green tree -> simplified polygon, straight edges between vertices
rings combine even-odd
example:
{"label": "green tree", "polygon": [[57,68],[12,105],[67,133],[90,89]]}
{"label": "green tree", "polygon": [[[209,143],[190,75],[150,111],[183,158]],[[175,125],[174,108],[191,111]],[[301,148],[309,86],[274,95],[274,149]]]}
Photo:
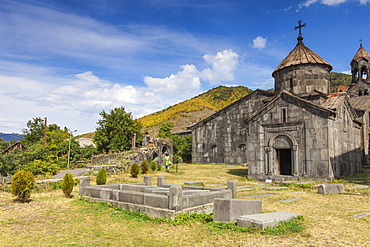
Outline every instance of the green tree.
{"label": "green tree", "polygon": [[137,178],[140,171],[139,165],[137,163],[133,163],[135,164],[132,164],[130,169],[130,173],[133,178]]}
{"label": "green tree", "polygon": [[65,196],[69,198],[72,191],[73,191],[74,183],[73,175],[70,173],[66,173],[63,178],[62,181],[61,186],[62,190],[65,195]]}
{"label": "green tree", "polygon": [[123,107],[113,109],[108,112],[102,111],[99,115],[103,118],[97,122],[98,126],[95,133],[94,141],[97,145],[98,151],[101,152],[118,152],[131,149],[132,142],[132,138],[135,133],[136,135],[136,143],[139,144],[141,137],[141,132],[142,124],[138,121],[132,119],[131,113],[127,113]]}
{"label": "green tree", "polygon": [[42,118],[38,117],[37,117],[30,120],[26,123],[27,127],[26,129],[22,129],[22,133],[24,137],[24,143],[27,147],[28,146],[35,144],[44,138],[44,121]]}
{"label": "green tree", "polygon": [[172,139],[173,135],[172,135],[171,131],[174,126],[175,125],[171,122],[167,122],[163,124],[162,125],[159,130],[158,137],[163,138],[165,138]]}
{"label": "green tree", "polygon": [[149,165],[147,160],[143,160],[141,163],[141,168],[142,174],[147,174],[147,173],[149,169]]}
{"label": "green tree", "polygon": [[16,200],[22,202],[26,202],[30,196],[31,193],[35,186],[35,179],[31,172],[22,170],[18,172],[12,177],[11,184],[11,193],[15,196],[17,197]]}
{"label": "green tree", "polygon": [[156,171],[157,169],[157,164],[155,160],[152,160],[150,163],[150,167],[152,171]]}
{"label": "green tree", "polygon": [[96,184],[98,185],[102,185],[106,184],[107,176],[106,170],[104,167],[100,169],[97,175],[96,180]]}

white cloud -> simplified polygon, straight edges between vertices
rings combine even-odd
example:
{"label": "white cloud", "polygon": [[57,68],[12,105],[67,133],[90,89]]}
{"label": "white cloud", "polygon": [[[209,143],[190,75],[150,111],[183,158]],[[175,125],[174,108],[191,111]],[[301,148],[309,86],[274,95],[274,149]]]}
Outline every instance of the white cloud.
{"label": "white cloud", "polygon": [[258,36],[254,39],[253,40],[253,46],[252,46],[253,48],[262,49],[266,47],[267,39],[264,38],[260,36]]}
{"label": "white cloud", "polygon": [[168,77],[164,78],[155,78],[148,76],[144,76],[144,81],[151,91],[156,92],[162,92],[162,93],[171,95],[174,93],[178,93],[183,95],[181,96],[193,95],[199,91],[200,87],[200,73],[194,65],[188,65],[190,64],[181,66],[182,70],[175,75],[173,74]]}
{"label": "white cloud", "polygon": [[[318,2],[319,3],[330,6],[336,6],[346,2],[352,1],[350,0],[306,0],[306,1],[299,4],[299,9],[301,9],[303,7],[308,7],[313,4]],[[370,3],[370,0],[354,0],[357,1],[362,5],[365,4]]]}
{"label": "white cloud", "polygon": [[226,81],[230,81],[234,79],[234,71],[238,64],[238,54],[230,50],[226,50],[219,52],[215,55],[207,55],[209,54],[203,56],[204,60],[213,67],[205,69],[201,72],[201,78],[207,81],[212,85],[216,85]]}

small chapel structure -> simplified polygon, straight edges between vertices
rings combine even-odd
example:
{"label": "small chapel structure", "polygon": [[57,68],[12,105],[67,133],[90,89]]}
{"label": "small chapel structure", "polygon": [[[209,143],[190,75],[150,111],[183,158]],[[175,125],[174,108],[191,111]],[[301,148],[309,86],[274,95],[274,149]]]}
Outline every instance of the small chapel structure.
{"label": "small chapel structure", "polygon": [[260,180],[270,179],[277,181],[296,179],[307,179],[328,180],[342,176],[350,176],[360,171],[362,164],[366,164],[369,144],[370,75],[370,54],[361,46],[351,62],[352,76],[352,85],[340,87],[337,93],[330,94],[330,82],[329,77],[332,66],[318,55],[304,45],[301,30],[303,26],[299,20],[299,33],[296,46],[272,73],[275,82],[274,93],[258,89],[205,119],[192,126],[192,163],[238,164],[248,164],[248,178]]}

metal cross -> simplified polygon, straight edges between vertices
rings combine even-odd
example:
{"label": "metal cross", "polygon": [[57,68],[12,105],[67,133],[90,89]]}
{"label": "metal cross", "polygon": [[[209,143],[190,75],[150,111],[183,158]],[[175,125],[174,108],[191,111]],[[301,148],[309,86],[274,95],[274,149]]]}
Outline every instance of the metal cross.
{"label": "metal cross", "polygon": [[294,30],[299,29],[299,33],[298,36],[302,36],[301,29],[301,28],[306,26],[307,24],[306,23],[302,24],[302,20],[298,20],[298,24],[300,24],[298,26],[294,27]]}
{"label": "metal cross", "polygon": [[362,41],[364,40],[360,39],[359,42],[360,40],[360,47],[362,47]]}

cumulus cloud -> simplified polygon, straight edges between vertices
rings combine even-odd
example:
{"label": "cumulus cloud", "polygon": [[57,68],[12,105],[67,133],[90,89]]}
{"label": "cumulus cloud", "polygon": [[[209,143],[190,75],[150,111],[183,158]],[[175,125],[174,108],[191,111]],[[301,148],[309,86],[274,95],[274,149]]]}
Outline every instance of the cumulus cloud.
{"label": "cumulus cloud", "polygon": [[267,39],[264,38],[260,36],[258,36],[254,39],[253,40],[253,46],[252,46],[253,48],[262,49],[266,47]]}
{"label": "cumulus cloud", "polygon": [[206,62],[213,67],[205,69],[201,72],[201,78],[208,82],[212,85],[216,85],[222,82],[230,81],[234,79],[234,71],[238,64],[238,54],[230,50],[226,50],[219,52],[215,55],[204,55],[203,57]]}
{"label": "cumulus cloud", "polygon": [[181,66],[182,70],[176,74],[172,74],[168,77],[164,78],[155,78],[148,76],[144,76],[144,81],[151,91],[156,92],[161,92],[169,94],[178,93],[185,95],[191,95],[199,91],[201,83],[200,82],[200,72],[196,69],[195,65],[188,65],[190,64]]}
{"label": "cumulus cloud", "polygon": [[212,85],[216,85],[226,81],[230,81],[234,79],[234,71],[238,63],[238,54],[230,50],[225,50],[221,52],[218,52],[214,55],[207,54],[203,56],[203,59],[212,67],[199,71],[194,64],[181,66],[182,70],[165,78],[154,78],[149,76],[145,76],[144,79],[145,84],[154,92],[165,92],[172,93],[177,92],[184,96],[193,95],[199,92],[201,84],[201,80],[208,82]]}

